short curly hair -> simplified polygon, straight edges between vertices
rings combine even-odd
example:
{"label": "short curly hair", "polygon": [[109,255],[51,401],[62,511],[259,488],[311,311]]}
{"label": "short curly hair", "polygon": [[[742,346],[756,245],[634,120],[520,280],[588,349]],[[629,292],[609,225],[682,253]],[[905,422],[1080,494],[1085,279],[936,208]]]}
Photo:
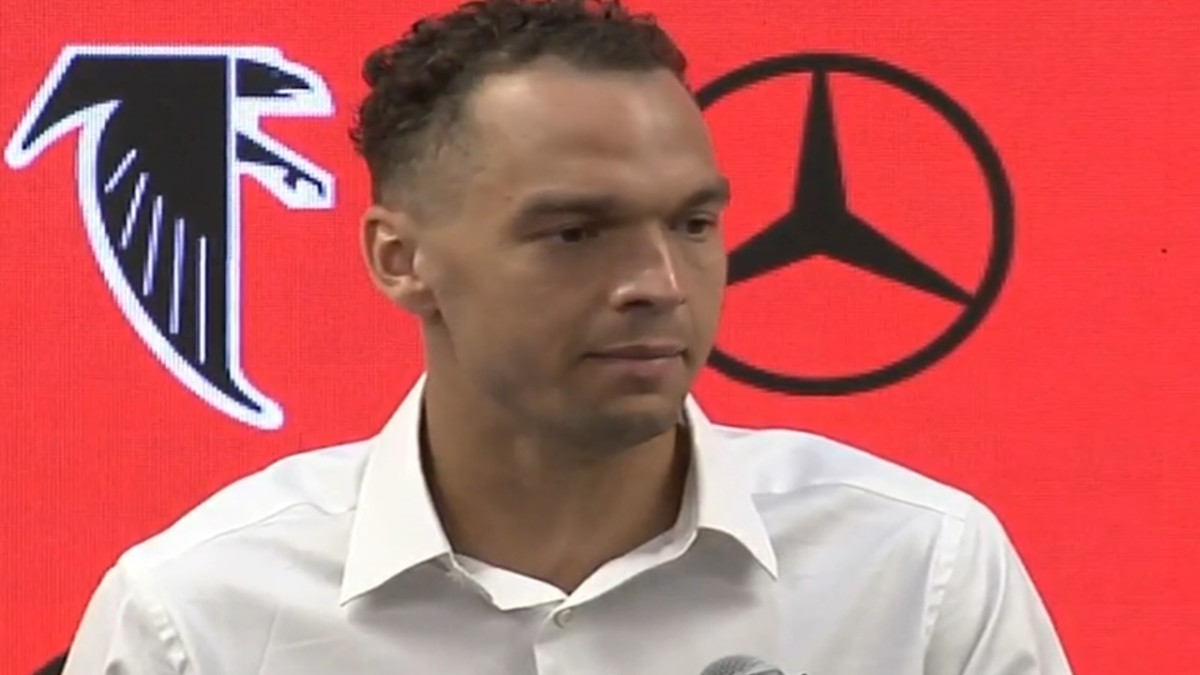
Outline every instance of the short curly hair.
{"label": "short curly hair", "polygon": [[431,156],[450,139],[466,97],[486,75],[514,70],[541,57],[554,57],[583,70],[647,71],[665,68],[686,85],[686,57],[651,15],[630,13],[618,0],[473,0],[444,15],[418,20],[403,37],[372,52],[366,59],[361,74],[371,90],[360,105],[350,135],[357,151],[366,160],[371,176],[373,199],[381,201],[384,186],[391,180],[415,178],[420,160]]}

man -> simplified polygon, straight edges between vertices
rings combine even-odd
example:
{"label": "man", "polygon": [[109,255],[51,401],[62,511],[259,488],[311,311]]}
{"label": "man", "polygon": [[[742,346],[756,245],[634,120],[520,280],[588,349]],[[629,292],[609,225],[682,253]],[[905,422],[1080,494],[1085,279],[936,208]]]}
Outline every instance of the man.
{"label": "man", "polygon": [[362,222],[363,255],[377,288],[421,322],[427,371],[377,437],[291,457],[220,492],[165,532],[127,552],[106,576],[84,616],[66,671],[69,675],[134,674],[268,675],[436,673],[518,675],[777,673],[820,675],[1065,675],[1070,671],[1044,607],[999,523],[986,508],[959,491],[818,436],[783,430],[752,431],[714,425],[686,394],[712,348],[727,269],[719,222],[729,196],[702,118],[684,83],[685,59],[660,27],[617,6],[568,0],[485,0],[415,25],[409,36],[372,54],[363,70],[370,88],[353,135],[373,178],[373,202]]}

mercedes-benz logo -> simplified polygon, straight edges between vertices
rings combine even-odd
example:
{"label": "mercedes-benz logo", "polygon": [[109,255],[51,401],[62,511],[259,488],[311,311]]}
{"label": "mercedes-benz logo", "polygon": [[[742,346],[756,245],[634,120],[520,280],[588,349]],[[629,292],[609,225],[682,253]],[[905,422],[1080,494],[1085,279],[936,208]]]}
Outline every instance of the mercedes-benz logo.
{"label": "mercedes-benz logo", "polygon": [[[734,356],[716,346],[708,363],[729,377],[764,390],[797,395],[845,395],[880,388],[915,375],[950,353],[972,333],[993,306],[1006,279],[1012,255],[1014,231],[1012,191],[997,153],[980,127],[962,107],[934,85],[916,75],[875,59],[856,55],[813,53],[778,56],[751,63],[723,76],[698,91],[697,100],[703,109],[738,90],[775,77],[798,73],[810,73],[812,79],[791,208],[729,254],[729,286],[735,285],[814,256],[824,256],[962,306],[960,314],[938,336],[903,358],[864,372],[826,377],[775,373]],[[970,149],[986,181],[992,214],[992,245],[981,281],[975,290],[963,289],[929,264],[892,241],[857,214],[847,199],[828,85],[830,73],[869,78],[900,89],[938,113]]]}

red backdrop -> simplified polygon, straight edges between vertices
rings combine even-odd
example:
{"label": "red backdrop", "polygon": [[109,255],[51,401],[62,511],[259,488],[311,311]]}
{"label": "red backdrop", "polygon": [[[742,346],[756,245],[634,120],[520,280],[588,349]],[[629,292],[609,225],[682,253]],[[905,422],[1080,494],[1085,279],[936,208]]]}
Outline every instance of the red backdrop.
{"label": "red backdrop", "polygon": [[[970,300],[952,302],[827,257],[814,257],[732,287],[719,347],[732,357],[764,369],[811,379],[871,372],[920,351],[980,299],[998,203],[962,129],[917,92],[811,55],[819,52],[862,57],[899,70],[959,106],[995,151],[1015,204],[1013,252],[998,298],[957,348],[896,382],[795,394],[707,369],[696,392],[717,419],[734,424],[799,426],[851,442],[970,491],[992,506],[1006,522],[1045,598],[1079,674],[1192,673],[1200,659],[1200,501],[1193,492],[1200,470],[1194,431],[1200,369],[1200,190],[1193,184],[1200,164],[1200,4],[1189,2],[911,2],[659,0],[638,5],[655,10],[692,55],[694,81],[701,88],[750,63],[791,54],[797,69],[727,93],[706,110],[736,194],[728,222],[731,249],[789,210],[816,67],[825,70],[849,205],[855,214],[966,292]],[[267,431],[239,422],[191,391],[151,353],[115,300],[87,237],[75,183],[78,133],[67,133],[21,168],[0,163],[0,355],[0,493],[1,673],[27,673],[66,646],[90,591],[120,551],[164,527],[219,486],[291,452],[372,434],[420,370],[415,326],[371,289],[355,249],[355,221],[367,198],[366,178],[346,139],[362,55],[426,12],[448,8],[447,2],[325,3],[310,12],[293,2],[220,0],[190,6],[141,0],[46,3],[11,0],[0,23],[0,140],[7,143],[66,45],[256,45],[273,47],[317,73],[329,87],[336,110],[327,117],[262,119],[262,130],[337,176],[333,209],[290,210],[252,179],[241,179],[241,357],[248,379],[283,408],[283,426]]]}

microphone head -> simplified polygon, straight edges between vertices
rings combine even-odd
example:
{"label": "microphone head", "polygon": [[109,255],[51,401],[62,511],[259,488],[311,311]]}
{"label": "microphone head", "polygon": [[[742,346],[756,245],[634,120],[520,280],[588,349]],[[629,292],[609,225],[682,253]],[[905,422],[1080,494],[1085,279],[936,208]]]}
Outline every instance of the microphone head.
{"label": "microphone head", "polygon": [[705,668],[700,675],[784,675],[781,670],[764,662],[757,658],[743,655],[731,655],[717,660]]}

